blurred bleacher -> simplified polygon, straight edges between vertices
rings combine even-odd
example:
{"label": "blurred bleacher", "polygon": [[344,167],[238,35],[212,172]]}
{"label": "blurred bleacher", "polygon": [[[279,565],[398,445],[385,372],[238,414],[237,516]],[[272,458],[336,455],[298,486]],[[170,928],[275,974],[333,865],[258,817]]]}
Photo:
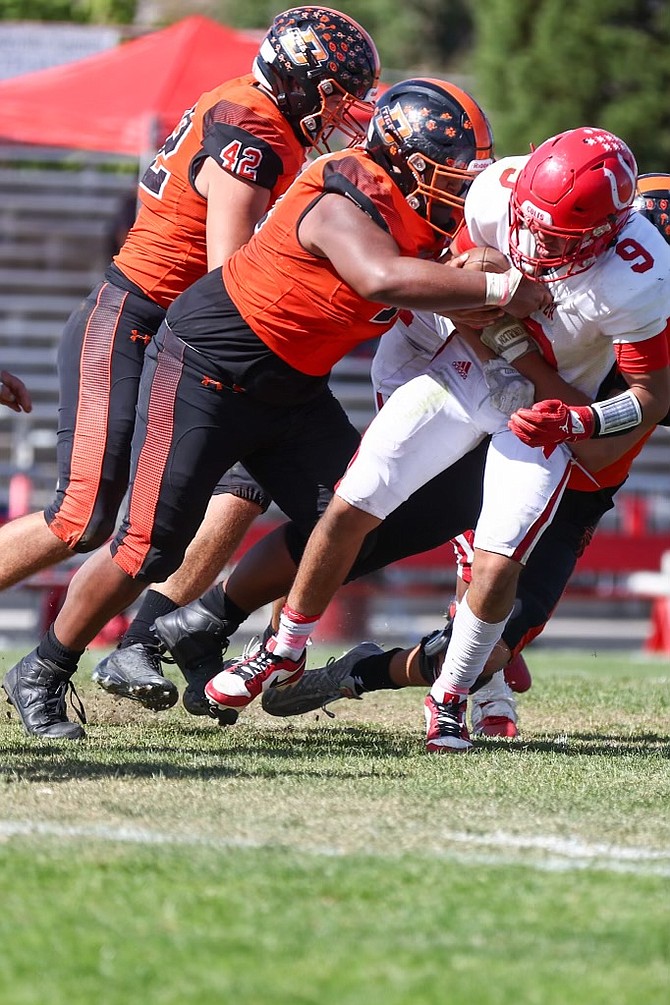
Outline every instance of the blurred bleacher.
{"label": "blurred bleacher", "polygon": [[98,280],[107,260],[107,232],[123,195],[134,183],[134,178],[118,171],[104,170],[94,160],[78,168],[71,152],[17,147],[0,147],[0,364],[23,379],[33,395],[34,409],[29,416],[17,416],[3,409],[0,419],[0,508],[7,510],[10,478],[17,471],[29,472],[34,488],[33,501],[35,508],[42,507],[51,496],[56,474],[54,451],[58,396],[56,358],[61,329],[71,310]]}
{"label": "blurred bleacher", "polygon": [[[6,409],[0,410],[0,516],[7,519],[25,508],[40,509],[50,501],[56,477],[55,450],[58,391],[56,356],[62,326],[73,308],[98,280],[109,259],[109,230],[123,200],[135,184],[132,161],[51,149],[0,146],[0,366],[21,376],[32,393],[35,406],[32,415],[17,415]],[[360,620],[336,622],[340,614],[365,609],[370,629],[376,637],[413,638],[435,625],[453,587],[454,571],[449,551],[442,552],[438,562],[412,567],[411,574],[395,568],[354,589],[333,616],[332,632],[360,632]],[[584,567],[575,578],[575,596],[567,595],[545,637],[560,644],[579,637],[586,618],[603,623],[600,636],[637,648],[646,634],[651,601],[628,595],[620,586],[614,552],[610,569]],[[634,535],[670,534],[670,429],[658,429],[635,463],[626,488],[619,493],[616,509],[603,520],[602,528],[616,553],[616,541]],[[0,596],[0,642],[31,643],[44,621],[44,586],[61,584],[75,562],[28,586],[16,587]],[[334,369],[331,385],[357,427],[363,430],[373,414],[368,365],[374,346],[367,346],[342,360]]]}

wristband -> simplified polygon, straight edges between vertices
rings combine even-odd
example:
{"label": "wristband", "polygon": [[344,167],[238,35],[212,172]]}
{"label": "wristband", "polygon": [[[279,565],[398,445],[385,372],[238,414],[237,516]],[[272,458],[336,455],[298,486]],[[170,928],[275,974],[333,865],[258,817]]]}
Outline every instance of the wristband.
{"label": "wristband", "polygon": [[497,306],[504,307],[511,301],[518,287],[522,277],[522,272],[512,266],[509,270],[503,273],[486,273],[486,293],[485,306]]}
{"label": "wristband", "polygon": [[610,399],[592,403],[591,408],[594,414],[596,425],[594,436],[596,438],[621,434],[639,425],[642,421],[642,410],[639,400],[632,391],[628,390]]}
{"label": "wristband", "polygon": [[537,344],[528,330],[522,322],[511,317],[506,316],[483,329],[480,336],[480,341],[510,364],[521,357],[532,351],[539,351]]}

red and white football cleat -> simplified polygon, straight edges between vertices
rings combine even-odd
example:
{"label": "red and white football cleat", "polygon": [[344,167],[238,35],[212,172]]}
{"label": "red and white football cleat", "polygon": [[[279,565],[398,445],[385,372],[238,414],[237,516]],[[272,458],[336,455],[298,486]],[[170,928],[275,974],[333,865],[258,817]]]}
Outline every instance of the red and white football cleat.
{"label": "red and white football cleat", "polygon": [[492,676],[489,682],[470,696],[471,726],[473,735],[514,738],[518,736],[516,702],[513,693],[505,681],[502,670]]}
{"label": "red and white football cleat", "polygon": [[230,663],[226,669],[215,676],[205,687],[205,694],[210,703],[217,708],[244,708],[263,692],[271,688],[293,684],[300,680],[305,669],[306,658],[304,651],[298,661],[273,653],[270,648],[275,639],[269,639],[265,647],[260,647],[248,656]]}
{"label": "red and white football cleat", "polygon": [[439,702],[430,694],[425,698],[424,707],[426,723],[426,751],[437,753],[461,753],[469,751],[472,747],[465,719],[467,707],[467,699],[461,695],[445,695],[445,702]]}

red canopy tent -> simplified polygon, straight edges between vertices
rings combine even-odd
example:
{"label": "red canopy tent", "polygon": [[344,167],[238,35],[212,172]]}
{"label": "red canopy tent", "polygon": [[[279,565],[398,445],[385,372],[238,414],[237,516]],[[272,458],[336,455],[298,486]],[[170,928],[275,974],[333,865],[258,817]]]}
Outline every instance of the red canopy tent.
{"label": "red canopy tent", "polygon": [[142,156],[154,150],[178,122],[183,111],[191,106],[201,93],[228,79],[250,72],[259,44],[257,37],[230,29],[203,16],[191,16],[165,29],[123,44],[114,49],[61,66],[24,75],[0,82],[0,138],[21,143]]}

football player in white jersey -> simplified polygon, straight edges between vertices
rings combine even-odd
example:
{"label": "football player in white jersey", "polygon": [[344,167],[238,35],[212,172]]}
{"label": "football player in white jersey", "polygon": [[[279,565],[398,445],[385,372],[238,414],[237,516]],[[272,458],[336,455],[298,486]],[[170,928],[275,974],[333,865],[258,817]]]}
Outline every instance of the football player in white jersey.
{"label": "football player in white jersey", "polygon": [[[545,318],[538,314],[532,330],[545,355],[568,381],[592,396],[615,346],[621,370],[630,374],[631,390],[603,406],[569,409],[560,401],[541,402],[512,420],[511,427],[527,444],[540,446],[620,433],[639,424],[646,407],[654,409],[644,377],[638,379],[639,362],[633,347],[657,334],[658,303],[664,296],[665,265],[655,254],[658,238],[651,239],[643,216],[630,213],[630,181],[636,165],[631,153],[621,140],[601,130],[584,129],[562,134],[544,143],[531,157],[509,158],[497,163],[471,198],[470,234],[474,242],[506,247],[513,262],[524,272],[552,285],[557,309]],[[500,204],[505,204],[506,218],[501,219]],[[646,281],[633,282],[635,275],[644,276]],[[507,344],[504,355],[516,350]]]}
{"label": "football player in white jersey", "polygon": [[[664,416],[670,404],[667,333],[670,297],[670,250],[653,226],[632,211],[637,172],[634,157],[624,142],[604,130],[581,127],[548,140],[527,157],[505,159],[484,170],[472,185],[466,200],[466,219],[473,244],[488,245],[510,255],[520,269],[551,286],[554,303],[531,317],[532,339],[525,331],[489,341],[531,379],[540,353],[576,390],[575,396],[560,395],[569,405],[590,401],[615,361],[631,389],[638,437]],[[461,384],[447,383],[455,362],[476,362],[458,349],[457,360],[442,352],[435,366],[397,391],[372,423],[329,508],[312,535],[283,613],[273,649],[277,659],[298,660],[319,617],[348,570],[362,538],[414,491],[490,433],[482,510],[476,530],[472,584],[457,611],[442,670],[426,700],[427,750],[436,752],[469,750],[471,745],[464,720],[467,694],[500,637],[511,612],[520,570],[551,520],[566,485],[575,458],[564,442],[545,450],[524,444],[490,407],[475,365],[470,366]],[[244,678],[254,672],[253,656],[225,670]],[[213,702],[230,688],[218,676],[207,687]],[[604,422],[601,432],[629,428],[634,423],[627,412],[621,421]],[[629,444],[621,437],[622,454]]]}
{"label": "football player in white jersey", "polygon": [[[603,514],[614,506],[614,496],[625,480],[632,462],[648,437],[644,434],[614,465],[598,470],[596,485],[592,474],[575,468],[555,516],[520,575],[515,609],[470,698],[471,735],[518,736],[515,692],[525,692],[532,684],[521,650],[540,633],[556,605],[579,557],[590,541]],[[293,687],[270,690],[263,694],[263,709],[276,716],[300,715],[323,707],[342,698],[360,698],[367,692],[388,689],[431,686],[437,676],[450,633],[450,624],[430,634],[414,647],[386,652],[371,642],[362,642],[322,668],[312,669]],[[432,314],[403,312],[401,318],[380,342],[370,371],[378,408],[401,385],[426,370],[455,328],[449,320]],[[381,526],[402,536],[410,551],[422,551],[435,545],[424,538],[429,526],[437,531],[437,544],[449,535],[438,530],[453,525],[454,492],[458,491],[458,505],[469,509],[474,527],[481,502],[481,474],[485,461],[486,441],[468,456],[477,460],[466,474],[453,466],[420,491],[421,503],[415,519],[398,524],[400,509]],[[639,176],[634,208],[647,217],[670,246],[670,174],[653,173]],[[452,540],[458,561],[457,602],[461,599],[470,581],[474,533],[469,529]],[[621,379],[613,372],[600,388],[598,398],[609,398],[623,389]],[[513,408],[518,385],[504,383],[501,405]],[[456,360],[451,380],[459,381],[468,364]],[[376,547],[373,560],[391,559],[391,554]],[[663,423],[670,424],[670,412]]]}

